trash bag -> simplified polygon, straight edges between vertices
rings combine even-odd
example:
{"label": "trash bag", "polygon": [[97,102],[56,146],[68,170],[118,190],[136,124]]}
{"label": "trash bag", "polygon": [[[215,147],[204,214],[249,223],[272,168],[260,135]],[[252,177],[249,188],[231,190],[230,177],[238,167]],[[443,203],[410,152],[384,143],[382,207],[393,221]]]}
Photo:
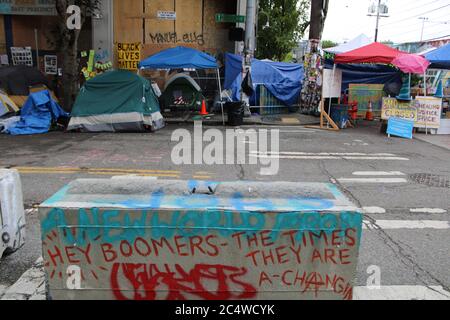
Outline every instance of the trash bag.
{"label": "trash bag", "polygon": [[228,113],[228,125],[231,126],[240,126],[244,124],[244,120],[245,104],[242,102],[229,102],[225,104],[225,107]]}
{"label": "trash bag", "polygon": [[383,89],[386,94],[392,97],[395,97],[399,95],[403,85],[402,81],[398,79],[395,79],[395,80],[387,82],[384,87],[384,89]]}
{"label": "trash bag", "polygon": [[242,90],[248,97],[252,97],[254,94],[253,80],[252,79],[251,72],[249,71],[243,81],[241,86]]}

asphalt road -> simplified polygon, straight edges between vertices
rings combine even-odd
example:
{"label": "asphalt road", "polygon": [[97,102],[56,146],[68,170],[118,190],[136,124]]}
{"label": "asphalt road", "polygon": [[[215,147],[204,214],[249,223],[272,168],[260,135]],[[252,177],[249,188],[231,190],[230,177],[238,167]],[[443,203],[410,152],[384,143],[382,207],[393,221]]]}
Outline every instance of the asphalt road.
{"label": "asphalt road", "polygon": [[[367,219],[374,227],[364,231],[358,270],[357,285],[366,286],[369,266],[375,265],[381,268],[382,286],[441,286],[450,293],[450,233],[448,228],[450,219],[450,151],[418,140],[392,139],[380,134],[378,126],[370,125],[336,133],[296,127],[280,127],[280,171],[276,177],[260,176],[260,166],[238,165],[209,166],[203,165],[175,166],[170,157],[174,144],[170,140],[173,130],[182,127],[173,125],[154,134],[93,134],[51,133],[39,136],[15,137],[0,135],[0,167],[15,167],[21,172],[26,207],[30,208],[46,199],[72,180],[85,177],[104,177],[131,174],[155,176],[161,179],[192,179],[222,181],[249,180],[262,181],[333,182],[358,206],[365,209]],[[41,254],[40,247],[39,221],[35,212],[27,217],[28,242],[23,249],[0,262],[0,288],[12,285],[34,262]],[[185,125],[186,129],[192,131],[192,126]]]}

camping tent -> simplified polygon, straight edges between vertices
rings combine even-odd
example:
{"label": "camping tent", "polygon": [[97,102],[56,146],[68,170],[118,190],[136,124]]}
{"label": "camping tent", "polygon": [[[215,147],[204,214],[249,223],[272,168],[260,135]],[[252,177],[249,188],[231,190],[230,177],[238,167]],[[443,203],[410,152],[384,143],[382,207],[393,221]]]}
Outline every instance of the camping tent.
{"label": "camping tent", "polygon": [[331,48],[324,49],[324,51],[335,54],[345,53],[354,50],[368,45],[372,43],[373,43],[371,39],[362,33],[361,35],[360,35],[354,39],[344,44]]}
{"label": "camping tent", "polygon": [[448,44],[427,54],[425,56],[426,59],[432,63],[431,68],[438,69],[450,69],[450,44]]}
{"label": "camping tent", "polygon": [[20,110],[19,109],[15,103],[9,98],[7,94],[6,94],[0,90],[0,117],[4,116],[5,114],[18,112]]}
{"label": "camping tent", "polygon": [[80,91],[72,111],[72,117],[69,124],[68,130],[78,130],[88,132],[145,131],[147,127],[153,130],[161,129],[164,125],[164,121],[160,112],[158,100],[148,80],[132,72],[122,70],[106,72],[88,81]]}
{"label": "camping tent", "polygon": [[6,93],[12,96],[28,96],[30,93],[29,87],[39,85],[44,85],[49,88],[48,80],[46,78],[38,69],[26,66],[15,66],[11,67],[0,67],[0,88],[6,91]]}
{"label": "camping tent", "polygon": [[164,50],[148,58],[139,63],[139,69],[179,69],[183,68],[188,69],[217,69],[218,65],[215,58],[203,52],[190,48],[180,46]]}
{"label": "camping tent", "polygon": [[26,135],[46,133],[50,130],[52,123],[60,118],[69,116],[53,99],[49,91],[46,90],[30,94],[29,98],[21,110],[20,116],[20,120],[9,127],[5,132],[12,135]]}
{"label": "camping tent", "polygon": [[164,110],[170,109],[172,111],[173,109],[185,111],[195,111],[200,110],[204,98],[200,87],[194,79],[188,75],[183,73],[178,73],[167,80],[160,100],[163,106]]}
{"label": "camping tent", "polygon": [[[274,62],[270,61],[261,61],[253,58],[252,63],[252,78],[254,85],[260,84],[265,86],[275,97],[286,105],[290,106],[296,103],[300,94],[302,85],[302,80],[304,75],[303,68],[300,64]],[[242,79],[242,57],[234,54],[227,53],[225,59],[225,89],[229,89],[233,92],[232,97],[234,101],[239,101]]]}
{"label": "camping tent", "polygon": [[363,47],[346,53],[336,55],[335,60],[335,64],[349,64],[366,63],[370,63],[391,64],[394,59],[401,55],[407,53],[395,49],[380,43],[374,43]]}

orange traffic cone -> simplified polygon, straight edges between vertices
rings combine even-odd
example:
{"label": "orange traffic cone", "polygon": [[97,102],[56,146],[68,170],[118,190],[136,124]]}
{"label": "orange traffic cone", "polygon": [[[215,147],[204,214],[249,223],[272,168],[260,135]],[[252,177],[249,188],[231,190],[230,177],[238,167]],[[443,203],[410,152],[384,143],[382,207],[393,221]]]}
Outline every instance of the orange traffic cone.
{"label": "orange traffic cone", "polygon": [[203,99],[202,106],[200,114],[201,116],[205,116],[209,115],[207,111],[206,105],[206,101],[204,100]]}
{"label": "orange traffic cone", "polygon": [[366,115],[366,121],[374,121],[374,117],[372,103],[373,102],[369,101],[368,109]]}

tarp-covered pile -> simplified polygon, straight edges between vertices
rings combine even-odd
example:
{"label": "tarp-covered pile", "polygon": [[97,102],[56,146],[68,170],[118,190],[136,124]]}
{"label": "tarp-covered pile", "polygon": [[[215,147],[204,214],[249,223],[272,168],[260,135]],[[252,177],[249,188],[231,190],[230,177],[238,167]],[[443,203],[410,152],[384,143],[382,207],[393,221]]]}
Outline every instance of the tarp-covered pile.
{"label": "tarp-covered pile", "polygon": [[27,135],[47,133],[50,129],[52,124],[60,118],[69,116],[53,99],[49,91],[45,90],[36,93],[32,93],[21,110],[20,117],[16,123],[9,123],[6,133],[13,135]]}
{"label": "tarp-covered pile", "polygon": [[[252,79],[254,85],[264,85],[271,94],[289,107],[297,103],[301,90],[304,73],[302,65],[298,64],[274,62],[272,61],[261,61],[253,58],[252,63]],[[242,57],[237,55],[227,53],[225,63],[226,68],[225,73],[225,89],[232,90],[232,98],[235,102],[240,100],[240,93],[242,81]]]}
{"label": "tarp-covered pile", "polygon": [[88,81],[81,90],[77,98],[72,111],[72,117],[68,127],[68,131],[75,130],[86,132],[137,132],[152,131],[160,129],[164,126],[164,120],[161,114],[158,100],[149,81],[138,75],[128,71],[121,70],[107,72]]}

